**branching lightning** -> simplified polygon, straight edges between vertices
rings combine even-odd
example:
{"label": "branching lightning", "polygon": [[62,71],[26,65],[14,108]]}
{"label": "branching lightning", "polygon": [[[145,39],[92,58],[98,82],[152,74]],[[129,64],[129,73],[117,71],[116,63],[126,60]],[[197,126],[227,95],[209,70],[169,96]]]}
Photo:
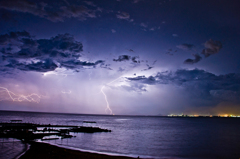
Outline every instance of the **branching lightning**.
{"label": "branching lightning", "polygon": [[[20,102],[26,101],[30,102],[34,102],[39,103],[41,98],[44,97],[44,96],[36,94],[37,93],[33,93],[28,95],[20,95],[16,94],[4,87],[0,87],[0,91],[1,95],[0,97],[0,101],[5,100],[9,100],[9,99],[15,102],[15,101]],[[1,94],[4,92],[7,93],[8,97],[3,97],[5,96]]]}
{"label": "branching lightning", "polygon": [[106,86],[102,86],[101,91],[103,94],[105,98],[106,104],[107,102],[107,106],[105,110],[106,114],[108,109],[109,110],[111,115],[112,114],[113,114],[111,109],[109,105],[107,97],[103,90],[105,87]]}
{"label": "branching lightning", "polygon": [[110,116],[111,115],[113,115],[113,112],[109,105],[108,99],[107,96],[104,91],[105,86],[109,85],[114,82],[121,78],[122,78],[122,76],[110,82],[105,85],[102,86],[101,89],[102,94],[104,95],[107,106],[105,110],[106,113],[108,113],[107,111],[109,111]]}

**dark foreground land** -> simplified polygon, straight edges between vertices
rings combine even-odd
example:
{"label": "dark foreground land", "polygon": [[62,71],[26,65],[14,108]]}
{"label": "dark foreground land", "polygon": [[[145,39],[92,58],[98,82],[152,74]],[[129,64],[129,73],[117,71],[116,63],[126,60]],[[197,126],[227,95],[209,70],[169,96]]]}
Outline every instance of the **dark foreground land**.
{"label": "dark foreground land", "polygon": [[78,150],[73,150],[62,148],[48,144],[44,143],[32,142],[30,142],[31,146],[29,150],[22,156],[21,155],[20,159],[56,159],[54,158],[59,159],[134,159],[130,157],[116,156],[111,156],[100,154],[86,152],[76,151]]}

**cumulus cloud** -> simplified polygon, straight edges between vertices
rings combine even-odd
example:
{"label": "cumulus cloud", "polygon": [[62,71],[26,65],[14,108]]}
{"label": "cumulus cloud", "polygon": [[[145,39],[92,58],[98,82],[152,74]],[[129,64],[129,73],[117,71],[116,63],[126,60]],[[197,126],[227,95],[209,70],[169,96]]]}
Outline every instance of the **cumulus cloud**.
{"label": "cumulus cloud", "polygon": [[194,54],[192,55],[196,58],[192,59],[186,59],[184,62],[184,64],[193,64],[198,62],[203,58],[201,56],[197,54]]}
{"label": "cumulus cloud", "polygon": [[207,41],[206,41],[204,45],[205,47],[206,48],[202,50],[202,54],[206,57],[210,57],[208,56],[218,53],[222,47],[222,43],[219,41],[215,41],[211,39]]}
{"label": "cumulus cloud", "polygon": [[120,19],[129,20],[130,16],[129,13],[125,12],[117,12],[119,13],[115,16]]}
{"label": "cumulus cloud", "polygon": [[192,44],[188,44],[184,43],[186,44],[177,45],[176,47],[185,51],[190,51],[194,49],[196,47]]}
{"label": "cumulus cloud", "polygon": [[[47,19],[53,22],[63,22],[65,18],[76,18],[80,20],[85,20],[88,18],[95,18],[96,16],[96,12],[100,11],[98,10],[100,9],[90,9],[85,6],[81,5],[71,5],[68,3],[70,5],[64,6],[53,6],[50,4],[44,3],[40,3],[27,0],[10,0],[6,1],[1,1],[0,3],[0,7],[1,9],[5,9],[10,11],[14,11],[18,12],[27,13]],[[84,1],[87,5],[95,6],[94,4],[88,1]]]}
{"label": "cumulus cloud", "polygon": [[0,35],[0,54],[2,58],[1,68],[13,68],[26,71],[34,71],[43,72],[55,70],[58,67],[64,67],[72,69],[77,69],[84,68],[84,66],[90,66],[94,68],[98,65],[103,65],[104,61],[99,60],[95,62],[81,61],[79,59],[81,56],[82,49],[83,47],[82,43],[75,40],[74,37],[69,34],[60,34],[56,36],[49,39],[36,39],[27,32],[23,31],[21,32],[11,32],[7,34]]}
{"label": "cumulus cloud", "polygon": [[[179,86],[186,89],[192,97],[193,96],[199,98],[203,100],[214,100],[212,99],[218,100],[220,103],[223,99],[222,97],[227,95],[230,96],[239,97],[240,95],[240,83],[239,85],[240,78],[240,74],[235,74],[235,73],[223,75],[219,75],[219,76],[206,71],[197,69],[189,70],[182,69],[174,72],[160,72],[153,76],[146,77],[144,76],[130,77],[126,77],[127,80],[131,83],[139,83],[147,85],[155,85],[159,84],[174,85]],[[238,102],[239,102],[239,98],[234,98]],[[224,98],[224,100],[230,99],[228,98]]]}

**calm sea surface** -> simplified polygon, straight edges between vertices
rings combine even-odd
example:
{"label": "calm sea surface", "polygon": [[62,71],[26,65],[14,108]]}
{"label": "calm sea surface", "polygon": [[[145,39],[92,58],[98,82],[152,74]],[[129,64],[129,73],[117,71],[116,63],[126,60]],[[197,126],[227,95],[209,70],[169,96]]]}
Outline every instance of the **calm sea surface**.
{"label": "calm sea surface", "polygon": [[[218,158],[235,159],[233,158],[240,159],[240,118],[179,118],[157,117],[110,116],[94,115],[55,114],[49,113],[17,112],[0,111],[0,122],[8,122],[13,119],[25,122],[44,124],[61,124],[85,126],[95,126],[112,130],[110,133],[73,133],[71,134],[77,137],[69,139],[46,141],[50,143],[70,148],[104,153],[111,154],[117,154],[136,157],[139,156],[145,158],[172,158],[195,159],[207,158],[212,159]],[[0,158],[3,156],[11,158],[24,149],[24,146],[16,146],[16,144],[21,144],[16,139],[15,146],[12,139],[5,139],[6,144],[2,143],[0,151]],[[96,121],[96,124],[83,124],[83,121]],[[15,153],[13,156],[10,152]],[[6,155],[6,151],[10,153]]]}

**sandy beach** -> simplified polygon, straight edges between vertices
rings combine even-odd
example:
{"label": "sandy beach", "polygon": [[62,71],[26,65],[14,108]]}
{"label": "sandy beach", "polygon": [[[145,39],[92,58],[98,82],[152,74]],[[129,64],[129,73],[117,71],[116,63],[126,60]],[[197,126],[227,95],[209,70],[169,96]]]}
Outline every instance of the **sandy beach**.
{"label": "sandy beach", "polygon": [[100,154],[86,152],[76,151],[78,150],[73,150],[62,148],[45,143],[31,142],[30,145],[31,143],[30,149],[23,155],[18,159],[51,159],[55,158],[60,159],[80,159],[78,158],[85,159],[113,159],[134,159],[130,157],[116,156],[112,156]]}

